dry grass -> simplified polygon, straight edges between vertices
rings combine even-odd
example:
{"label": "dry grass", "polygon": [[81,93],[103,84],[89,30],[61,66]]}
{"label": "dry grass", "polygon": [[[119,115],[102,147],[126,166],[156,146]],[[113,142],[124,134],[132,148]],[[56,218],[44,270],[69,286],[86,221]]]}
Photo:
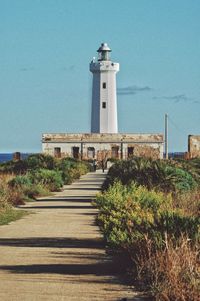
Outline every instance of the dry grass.
{"label": "dry grass", "polygon": [[185,214],[193,216],[199,216],[200,214],[200,189],[198,189],[182,194],[175,195],[173,199],[173,204],[174,208],[180,208]]}
{"label": "dry grass", "polygon": [[199,254],[198,252],[199,248],[198,244],[192,246],[189,239],[183,236],[177,243],[175,247],[171,241],[166,238],[165,245],[165,249],[161,251],[153,251],[151,241],[147,240],[146,243],[146,250],[143,249],[137,259],[137,265],[139,280],[149,286],[153,296],[156,298],[156,301],[195,301],[199,300],[200,276],[200,269]]}
{"label": "dry grass", "polygon": [[8,186],[8,182],[13,179],[14,176],[9,174],[1,174],[0,177],[0,206],[1,210],[6,207],[13,205],[14,206],[25,203],[23,201],[24,195],[23,197],[23,192],[19,189],[12,189]]}

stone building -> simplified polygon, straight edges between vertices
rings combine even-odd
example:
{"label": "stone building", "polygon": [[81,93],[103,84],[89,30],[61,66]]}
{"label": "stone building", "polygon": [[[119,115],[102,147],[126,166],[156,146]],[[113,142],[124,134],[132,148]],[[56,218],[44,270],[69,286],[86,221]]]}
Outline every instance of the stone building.
{"label": "stone building", "polygon": [[92,100],[91,133],[85,134],[71,134],[67,133],[49,134],[47,133],[42,135],[42,148],[43,152],[59,158],[64,157],[71,157],[79,159],[95,159],[99,161],[105,158],[117,158],[125,159],[134,156],[157,158],[163,158],[163,148],[164,142],[162,134],[119,134],[118,131],[116,82],[116,74],[119,70],[119,64],[115,63],[110,60],[110,54],[111,50],[106,43],[102,43],[98,50],[98,60],[93,59],[90,64],[90,70],[93,75]]}
{"label": "stone building", "polygon": [[200,135],[189,135],[188,138],[188,154],[190,158],[193,158],[200,157]]}
{"label": "stone building", "polygon": [[133,156],[139,156],[155,158],[163,158],[163,135],[155,134],[68,134],[62,133],[64,134],[43,134],[42,139],[43,148],[43,152],[59,158],[64,157],[71,157],[79,159],[95,159],[98,161],[107,158],[126,159]]}

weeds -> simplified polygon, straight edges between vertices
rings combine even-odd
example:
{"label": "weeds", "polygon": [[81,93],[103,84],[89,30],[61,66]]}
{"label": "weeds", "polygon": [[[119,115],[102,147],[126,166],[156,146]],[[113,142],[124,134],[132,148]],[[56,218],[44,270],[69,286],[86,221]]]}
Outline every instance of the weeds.
{"label": "weeds", "polygon": [[145,252],[144,249],[137,255],[136,263],[137,271],[137,277],[139,281],[148,286],[153,296],[156,296],[156,300],[178,300],[197,301],[199,294],[200,277],[199,272],[199,262],[197,246],[191,244],[190,240],[186,237],[182,236],[175,245],[171,240],[166,238],[164,250],[152,250],[151,240],[147,240]]}

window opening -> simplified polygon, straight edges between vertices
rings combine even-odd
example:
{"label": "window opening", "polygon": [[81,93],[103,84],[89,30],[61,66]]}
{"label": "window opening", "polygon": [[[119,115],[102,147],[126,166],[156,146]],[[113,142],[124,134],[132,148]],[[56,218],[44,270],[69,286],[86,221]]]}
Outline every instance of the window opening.
{"label": "window opening", "polygon": [[119,146],[113,146],[111,150],[112,152],[112,158],[114,158],[118,159],[119,157]]}
{"label": "window opening", "polygon": [[55,147],[54,150],[54,156],[57,158],[61,158],[61,148],[59,147]]}
{"label": "window opening", "polygon": [[95,156],[95,148],[93,147],[88,147],[87,151],[88,153],[88,159],[93,159]]}
{"label": "window opening", "polygon": [[106,108],[106,102],[102,102],[102,108]]}
{"label": "window opening", "polygon": [[134,154],[134,147],[128,147],[128,158],[133,156]]}
{"label": "window opening", "polygon": [[79,157],[79,147],[72,147],[72,150],[73,158],[78,159]]}

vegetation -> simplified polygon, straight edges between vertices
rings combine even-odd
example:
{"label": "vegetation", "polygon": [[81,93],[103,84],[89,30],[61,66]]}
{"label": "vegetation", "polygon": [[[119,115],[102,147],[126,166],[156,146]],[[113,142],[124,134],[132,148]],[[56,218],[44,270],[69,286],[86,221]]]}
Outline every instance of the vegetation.
{"label": "vegetation", "polygon": [[199,214],[200,204],[200,194],[199,185],[200,165],[198,160],[194,161],[155,161],[148,159],[136,158],[131,160],[116,162],[109,170],[108,177],[103,186],[104,192],[98,195],[96,204],[99,209],[98,222],[108,244],[113,253],[117,254],[120,264],[128,273],[132,280],[136,280],[142,288],[147,288],[157,300],[177,300],[194,301],[198,300],[200,280],[198,272],[199,266],[198,260],[200,220]]}
{"label": "vegetation", "polygon": [[138,185],[143,185],[149,189],[153,189],[160,190],[166,192],[188,191],[196,187],[197,183],[193,175],[188,171],[174,164],[159,160],[154,160],[142,158],[136,158],[126,161],[125,160],[119,161],[110,168],[107,179],[103,185],[103,189],[107,189],[111,185],[117,180],[121,181],[124,185],[128,185],[133,179]]}
{"label": "vegetation", "polygon": [[10,207],[5,210],[0,210],[0,225],[3,225],[8,224],[13,221],[17,220],[21,218],[28,213],[25,211],[14,210],[14,209]]}
{"label": "vegetation", "polygon": [[57,191],[61,190],[64,184],[69,184],[90,170],[90,165],[86,162],[81,162],[70,158],[56,159],[51,156],[42,154],[36,154],[28,157],[27,159],[18,161],[11,161],[0,164],[0,224],[8,223],[10,221],[19,218],[23,215],[23,212],[14,209],[15,206],[22,204],[27,200],[31,200],[39,196],[49,195],[53,191]]}

